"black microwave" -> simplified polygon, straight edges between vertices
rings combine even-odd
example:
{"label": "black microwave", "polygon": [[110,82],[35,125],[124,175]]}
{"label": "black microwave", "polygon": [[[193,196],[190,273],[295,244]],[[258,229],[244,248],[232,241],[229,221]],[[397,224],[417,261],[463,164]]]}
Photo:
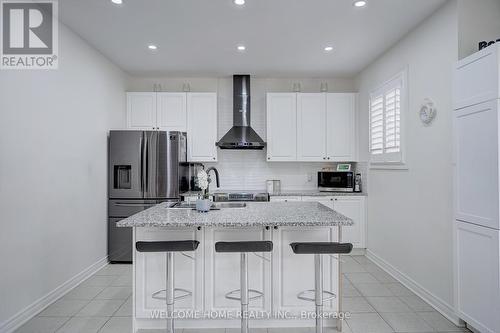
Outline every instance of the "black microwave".
{"label": "black microwave", "polygon": [[319,191],[324,192],[354,192],[354,172],[348,171],[318,171],[318,187]]}

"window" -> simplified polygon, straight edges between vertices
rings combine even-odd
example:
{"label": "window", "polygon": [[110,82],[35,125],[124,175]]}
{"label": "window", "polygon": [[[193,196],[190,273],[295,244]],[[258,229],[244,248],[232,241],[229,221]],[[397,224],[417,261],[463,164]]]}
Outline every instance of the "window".
{"label": "window", "polygon": [[404,106],[406,73],[402,72],[379,88],[370,94],[369,110],[370,120],[369,130],[371,163],[402,164],[403,160],[402,137],[402,115]]}

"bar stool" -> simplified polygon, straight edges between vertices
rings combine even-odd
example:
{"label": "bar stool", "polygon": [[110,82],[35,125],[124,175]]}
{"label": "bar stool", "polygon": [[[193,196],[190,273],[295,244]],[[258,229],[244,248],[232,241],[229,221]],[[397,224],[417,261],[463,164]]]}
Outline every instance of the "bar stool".
{"label": "bar stool", "polygon": [[[248,312],[249,301],[263,297],[263,292],[248,288],[248,252],[271,252],[273,248],[273,243],[270,241],[238,241],[234,242],[217,242],[215,245],[216,252],[227,253],[241,253],[240,270],[240,289],[228,292],[225,296],[228,299],[241,301],[241,333],[248,333],[249,332],[247,312]],[[253,293],[253,296],[250,296],[249,293]]]}
{"label": "bar stool", "polygon": [[[174,287],[174,253],[179,252],[181,253],[191,251],[195,251],[199,245],[199,241],[193,240],[185,240],[181,241],[142,241],[136,242],[136,248],[138,252],[166,252],[166,289],[158,291],[152,294],[152,298],[166,300],[167,310],[167,333],[174,333],[174,319],[173,321],[174,304],[175,300],[188,297],[192,295],[191,291]],[[175,294],[178,291],[183,292],[176,296]],[[165,297],[160,296],[165,291]]]}
{"label": "bar stool", "polygon": [[[336,254],[348,254],[352,251],[353,245],[350,243],[326,242],[297,242],[289,244],[295,254],[314,254],[315,278],[315,290],[307,290],[299,293],[296,297],[302,300],[311,301],[315,302],[316,326],[316,333],[323,333],[322,315],[323,309],[323,303],[328,300],[335,298],[336,296],[333,292],[323,290],[323,268],[322,255],[327,254],[331,255]],[[314,291],[314,298],[305,295]],[[339,276],[339,283],[341,283],[343,277]]]}

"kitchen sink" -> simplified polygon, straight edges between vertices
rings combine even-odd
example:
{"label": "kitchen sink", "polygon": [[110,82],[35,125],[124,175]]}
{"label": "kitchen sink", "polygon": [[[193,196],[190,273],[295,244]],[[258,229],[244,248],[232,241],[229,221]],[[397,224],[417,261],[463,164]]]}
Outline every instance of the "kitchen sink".
{"label": "kitchen sink", "polygon": [[[210,209],[212,210],[216,210],[230,208],[243,208],[247,206],[246,203],[242,202],[221,202],[217,203],[213,203]],[[192,202],[177,202],[169,206],[169,208],[178,209],[195,209],[196,207],[196,203]]]}

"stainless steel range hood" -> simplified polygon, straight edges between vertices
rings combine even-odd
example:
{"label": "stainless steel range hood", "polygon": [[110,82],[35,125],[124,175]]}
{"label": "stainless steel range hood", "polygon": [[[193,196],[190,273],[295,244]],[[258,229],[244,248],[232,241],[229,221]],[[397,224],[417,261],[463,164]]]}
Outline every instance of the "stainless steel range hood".
{"label": "stainless steel range hood", "polygon": [[215,144],[222,149],[237,149],[241,150],[252,149],[261,150],[267,145],[254,130],[250,126],[250,75],[233,75],[233,127]]}

